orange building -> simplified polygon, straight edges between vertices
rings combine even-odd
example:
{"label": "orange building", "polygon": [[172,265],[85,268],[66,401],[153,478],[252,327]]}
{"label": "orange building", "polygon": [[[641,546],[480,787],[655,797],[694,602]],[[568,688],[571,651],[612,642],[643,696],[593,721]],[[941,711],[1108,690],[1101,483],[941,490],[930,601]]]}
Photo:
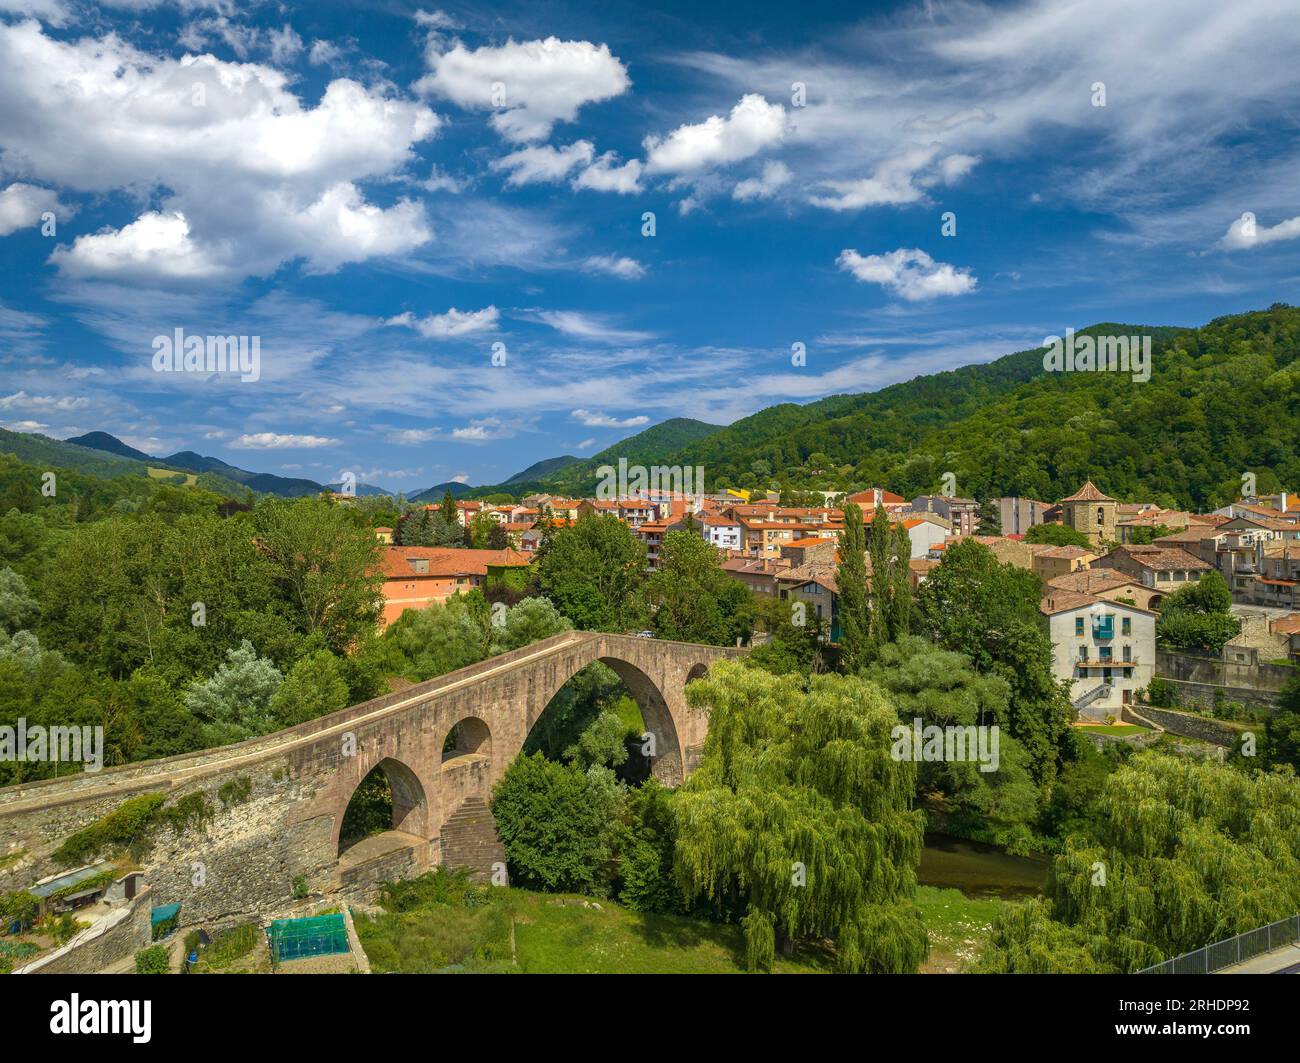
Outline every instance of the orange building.
{"label": "orange building", "polygon": [[384,549],[383,562],[384,584],[382,590],[384,601],[381,628],[393,622],[407,609],[423,608],[434,602],[442,602],[454,594],[483,587],[489,566],[526,567],[529,559],[514,549],[480,550],[440,547],[413,547],[391,546]]}

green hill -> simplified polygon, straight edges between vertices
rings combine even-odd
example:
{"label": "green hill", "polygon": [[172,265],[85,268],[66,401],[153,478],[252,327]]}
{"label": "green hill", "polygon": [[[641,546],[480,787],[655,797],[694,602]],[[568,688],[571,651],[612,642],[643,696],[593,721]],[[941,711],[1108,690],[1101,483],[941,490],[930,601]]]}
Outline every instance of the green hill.
{"label": "green hill", "polygon": [[620,458],[626,458],[630,465],[650,465],[665,464],[670,456],[694,442],[709,437],[719,431],[719,426],[688,418],[673,418],[646,429],[613,445],[587,459],[574,459],[560,467],[530,476],[537,466],[524,471],[502,484],[473,489],[473,496],[482,496],[504,490],[517,496],[538,492],[573,495],[591,495],[600,478],[596,471],[601,465],[616,465]]}
{"label": "green hill", "polygon": [[1224,317],[1196,329],[1099,324],[1079,334],[1152,335],[1152,374],[1146,383],[1117,372],[1046,372],[1042,348],[911,380],[869,394],[833,396],[807,405],[783,404],[762,411],[679,449],[665,463],[703,465],[708,486],[855,489],[879,484],[906,496],[939,490],[944,472],[955,473],[958,494],[980,498],[1012,494],[1052,501],[1069,493],[1089,478],[1114,497],[1203,509],[1238,496],[1243,472],[1256,472],[1259,492],[1300,487],[1300,310],[1278,303],[1268,310]]}

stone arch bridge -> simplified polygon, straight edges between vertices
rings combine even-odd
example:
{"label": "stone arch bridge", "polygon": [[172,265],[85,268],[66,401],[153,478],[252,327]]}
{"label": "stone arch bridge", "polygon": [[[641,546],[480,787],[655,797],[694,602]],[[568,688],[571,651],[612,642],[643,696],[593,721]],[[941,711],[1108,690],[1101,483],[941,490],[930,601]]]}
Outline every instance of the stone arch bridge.
{"label": "stone arch bridge", "polygon": [[[481,873],[502,857],[488,805],[492,788],[522,747],[527,735],[558,690],[579,670],[598,660],[613,668],[636,699],[655,744],[654,775],[675,785],[697,765],[708,722],[685,705],[685,685],[720,657],[737,655],[738,650],[610,634],[571,631],[281,732],[226,747],[0,789],[0,890],[20,888],[60,869],[50,855],[63,839],[143,793],[165,793],[170,802],[201,791],[213,814],[206,824],[181,830],[161,828],[142,864],[157,904],[182,902],[187,921],[213,921],[292,904],[296,882],[315,894],[366,894],[376,881],[414,875],[436,865],[468,866]],[[393,830],[339,853],[339,835],[345,811],[358,785],[377,766],[385,772],[393,791]]]}

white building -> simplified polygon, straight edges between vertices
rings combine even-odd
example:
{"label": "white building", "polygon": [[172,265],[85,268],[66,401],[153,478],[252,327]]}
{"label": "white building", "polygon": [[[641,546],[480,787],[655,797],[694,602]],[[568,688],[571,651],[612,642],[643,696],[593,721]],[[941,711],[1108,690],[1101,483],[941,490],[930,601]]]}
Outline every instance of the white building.
{"label": "white building", "polygon": [[1155,673],[1155,612],[1080,593],[1051,591],[1039,608],[1048,618],[1053,651],[1053,675],[1071,683],[1071,699],[1081,716],[1096,719],[1120,715],[1122,706],[1136,702],[1136,693],[1149,685]]}
{"label": "white building", "polygon": [[740,551],[742,544],[742,531],[740,521],[729,515],[704,512],[699,514],[696,518],[700,534],[714,546],[719,549]]}

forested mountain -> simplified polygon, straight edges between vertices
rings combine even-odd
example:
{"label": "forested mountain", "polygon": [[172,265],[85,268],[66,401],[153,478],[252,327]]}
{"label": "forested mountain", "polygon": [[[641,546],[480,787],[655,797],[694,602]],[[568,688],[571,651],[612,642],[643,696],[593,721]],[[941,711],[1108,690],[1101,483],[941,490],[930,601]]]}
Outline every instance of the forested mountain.
{"label": "forested mountain", "polygon": [[591,495],[600,477],[596,470],[603,465],[615,465],[623,457],[631,465],[666,464],[672,455],[695,441],[710,437],[719,432],[720,427],[689,418],[672,418],[625,439],[586,459],[574,459],[560,467],[534,473],[544,462],[530,468],[499,485],[474,489],[474,495],[483,495],[505,490],[516,495],[543,491],[555,494]]}
{"label": "forested mountain", "polygon": [[131,446],[114,436],[108,433],[100,431],[94,431],[76,437],[72,437],[64,441],[68,443],[110,453],[140,461],[147,462],[154,460],[150,455]]}
{"label": "forested mountain", "polygon": [[539,461],[504,481],[502,485],[518,482],[526,482],[536,480],[546,475],[557,471],[566,466],[582,461],[578,456],[566,455]]}
{"label": "forested mountain", "polygon": [[[323,485],[311,479],[286,477],[242,469],[216,458],[199,454],[193,451],[183,451],[164,457],[153,457],[130,446],[108,432],[96,431],[60,443],[118,456],[153,467],[209,475],[218,478],[210,483],[211,489],[228,492],[238,484],[258,493],[274,494],[284,497],[304,497],[318,494],[324,490],[341,490],[340,484]],[[393,493],[383,488],[359,482],[355,487],[356,493],[363,496]],[[145,473],[143,469],[112,466],[102,475],[121,475],[133,472]],[[70,461],[70,453],[55,450],[48,453]],[[25,460],[35,461],[36,458],[5,447]],[[59,464],[51,458],[52,462],[60,467],[81,468],[76,465]],[[89,467],[80,470],[95,475]]]}
{"label": "forested mountain", "polygon": [[1238,497],[1242,472],[1255,471],[1260,493],[1300,485],[1300,310],[1279,303],[1268,310],[1223,317],[1195,330],[1098,324],[1079,335],[1152,335],[1151,377],[1145,383],[1115,372],[1045,372],[1041,348],[891,386],[875,393],[835,396],[802,406],[789,404],[771,407],[676,451],[667,464],[704,465],[708,485],[850,488],[881,485],[906,496],[939,490],[943,473],[954,472],[959,494],[982,498],[1010,493],[1054,502],[1090,478],[1112,496],[1201,509]]}

